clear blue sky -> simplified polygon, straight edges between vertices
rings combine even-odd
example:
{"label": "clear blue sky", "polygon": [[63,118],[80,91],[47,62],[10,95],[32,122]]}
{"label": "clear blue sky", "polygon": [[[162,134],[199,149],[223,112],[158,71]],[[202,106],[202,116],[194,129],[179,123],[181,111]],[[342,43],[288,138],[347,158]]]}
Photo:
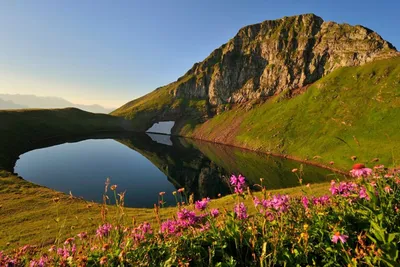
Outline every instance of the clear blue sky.
{"label": "clear blue sky", "polygon": [[262,1],[240,0],[219,1],[215,0],[192,1],[184,0],[101,1],[75,0],[56,1],[52,0],[24,1],[5,0],[0,2],[0,93],[13,93],[60,96],[77,103],[95,103],[115,107],[149,92],[155,88],[173,81],[183,74],[196,62],[203,60],[213,50],[233,37],[241,27],[266,20],[304,13],[315,13],[324,19],[353,24],[360,24],[375,30],[399,49],[400,45],[400,1],[368,1],[340,0],[332,1],[266,0]]}

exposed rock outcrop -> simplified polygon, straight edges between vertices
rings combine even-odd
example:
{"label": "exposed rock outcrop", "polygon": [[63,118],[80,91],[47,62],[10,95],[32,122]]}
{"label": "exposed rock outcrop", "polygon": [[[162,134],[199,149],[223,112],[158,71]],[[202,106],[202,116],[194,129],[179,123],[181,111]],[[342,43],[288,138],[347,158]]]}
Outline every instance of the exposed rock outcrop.
{"label": "exposed rock outcrop", "polygon": [[313,14],[306,14],[267,21],[244,27],[228,42],[212,52],[204,61],[197,63],[185,74],[176,81],[168,85],[161,87],[146,95],[130,102],[116,110],[112,114],[130,119],[134,127],[140,131],[145,131],[154,123],[160,121],[173,120],[177,122],[171,132],[176,134],[185,135],[191,132],[198,125],[218,114],[230,109],[232,104],[246,103],[246,110],[272,96],[280,94],[285,97],[291,97],[307,90],[307,86],[335,70],[347,66],[357,66],[372,61],[400,55],[395,47],[371,30],[359,25],[354,26],[332,22],[324,22],[323,19]]}
{"label": "exposed rock outcrop", "polygon": [[214,51],[202,63],[197,63],[182,77],[178,81],[185,78],[186,82],[180,83],[171,93],[176,97],[195,99],[207,99],[212,106],[227,103],[241,103],[249,100],[272,96],[286,90],[291,90],[302,87],[315,81],[339,67],[360,65],[373,60],[392,56],[397,53],[396,49],[375,32],[362,26],[353,26],[346,24],[339,24],[332,22],[324,22],[322,18],[312,14],[302,15],[267,21],[242,28],[234,38]]}

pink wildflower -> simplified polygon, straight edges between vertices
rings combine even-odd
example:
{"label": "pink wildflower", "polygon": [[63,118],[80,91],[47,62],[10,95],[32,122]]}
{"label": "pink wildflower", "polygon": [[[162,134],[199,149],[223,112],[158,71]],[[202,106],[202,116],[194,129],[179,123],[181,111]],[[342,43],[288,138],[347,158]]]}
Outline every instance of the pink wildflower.
{"label": "pink wildflower", "polygon": [[336,186],[336,182],[335,181],[331,181],[331,185],[330,190],[333,196],[334,195],[340,195],[345,197],[349,197],[352,194],[358,191],[358,185],[352,182],[340,182],[338,186]]}
{"label": "pink wildflower", "polygon": [[386,193],[390,193],[393,192],[393,188],[392,190],[391,188],[388,184],[387,187],[386,185],[384,189]]}
{"label": "pink wildflower", "polygon": [[354,165],[352,171],[351,169],[350,174],[354,177],[366,177],[372,174],[372,170],[370,168],[366,168],[364,164],[359,164],[361,163]]}
{"label": "pink wildflower", "polygon": [[359,198],[362,199],[370,200],[370,198],[366,191],[366,188],[362,186],[360,189],[359,194]]}
{"label": "pink wildflower", "polygon": [[235,190],[235,194],[236,193],[240,194],[243,193],[245,184],[245,177],[241,175],[240,174],[237,178],[235,175],[232,175],[230,179],[230,182],[232,186],[234,186]]}
{"label": "pink wildflower", "polygon": [[210,211],[210,215],[215,218],[218,217],[219,214],[219,210],[217,209],[213,209]]}
{"label": "pink wildflower", "polygon": [[274,195],[271,199],[267,200],[263,199],[261,202],[262,206],[267,209],[274,209],[275,211],[282,212],[286,212],[289,208],[289,196],[287,195],[283,195],[277,194],[279,195]]}
{"label": "pink wildflower", "polygon": [[256,208],[257,207],[261,204],[261,201],[256,197],[253,198],[253,202]]}
{"label": "pink wildflower", "polygon": [[202,210],[206,209],[207,205],[210,201],[210,198],[204,198],[200,201],[196,201],[195,205],[196,209],[201,210]]}
{"label": "pink wildflower", "polygon": [[144,232],[142,233],[147,233],[151,234],[152,232],[152,231],[150,223],[146,222],[142,223],[140,226],[139,224],[139,228]]}
{"label": "pink wildflower", "polygon": [[323,206],[327,204],[330,200],[329,196],[325,195],[324,196],[318,197],[314,197],[313,196],[312,201],[314,205],[319,205]]}
{"label": "pink wildflower", "polygon": [[105,265],[103,264],[107,263],[107,257],[103,256],[100,260],[100,265]]}
{"label": "pink wildflower", "polygon": [[208,222],[206,222],[206,224],[201,226],[200,231],[201,232],[202,232],[206,231],[210,229],[210,223]]}
{"label": "pink wildflower", "polygon": [[144,222],[137,227],[132,230],[131,235],[136,241],[140,241],[144,239],[146,234],[151,234],[152,232],[151,226],[148,222]]}
{"label": "pink wildflower", "polygon": [[240,220],[246,219],[248,217],[247,212],[246,206],[245,206],[243,202],[240,203],[236,205],[235,204],[234,211],[235,213]]}
{"label": "pink wildflower", "polygon": [[102,225],[104,226],[99,226],[99,227],[96,232],[96,235],[99,237],[103,237],[107,236],[110,232],[112,228],[112,225],[107,223],[107,224]]}
{"label": "pink wildflower", "polygon": [[178,225],[176,221],[171,220],[167,220],[161,224],[161,233],[172,234],[176,233],[178,230]]}
{"label": "pink wildflower", "polygon": [[348,237],[347,235],[343,235],[339,233],[341,232],[336,232],[333,236],[331,241],[336,244],[339,240],[343,243],[345,243],[347,241]]}
{"label": "pink wildflower", "polygon": [[64,245],[72,244],[74,240],[74,238],[70,238],[66,239],[66,241],[64,243]]}
{"label": "pink wildflower", "polygon": [[385,168],[384,165],[378,165],[373,167],[375,168],[373,169],[379,170],[383,170]]}
{"label": "pink wildflower", "polygon": [[177,212],[177,216],[180,221],[186,221],[190,224],[188,225],[192,225],[196,223],[198,218],[197,217],[194,211],[190,211],[186,209],[182,209],[182,210]]}
{"label": "pink wildflower", "polygon": [[87,238],[87,232],[82,232],[77,235],[81,240]]}
{"label": "pink wildflower", "polygon": [[41,267],[47,266],[48,260],[47,256],[43,256],[39,259],[38,266]]}
{"label": "pink wildflower", "polygon": [[301,201],[305,209],[307,209],[309,204],[309,201],[307,197],[305,196],[304,195],[301,199]]}

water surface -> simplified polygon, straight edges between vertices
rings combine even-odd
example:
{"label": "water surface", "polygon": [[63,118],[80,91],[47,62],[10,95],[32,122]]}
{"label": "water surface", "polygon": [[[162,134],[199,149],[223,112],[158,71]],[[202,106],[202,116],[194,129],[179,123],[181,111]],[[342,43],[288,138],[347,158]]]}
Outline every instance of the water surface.
{"label": "water surface", "polygon": [[[113,134],[106,137],[88,137],[84,140],[71,142],[57,140],[53,146],[49,143],[47,147],[34,150],[21,155],[15,166],[15,172],[29,181],[66,193],[71,191],[73,195],[82,197],[89,201],[101,202],[104,189],[104,182],[108,176],[111,180],[111,184],[118,184],[118,191],[126,191],[125,205],[131,207],[150,207],[158,201],[159,192],[166,192],[165,199],[168,205],[174,205],[175,201],[172,192],[177,189],[184,187],[188,194],[194,194],[196,199],[208,196],[214,199],[218,194],[225,195],[231,192],[228,182],[229,174],[243,174],[248,180],[249,186],[259,183],[259,178],[264,178],[264,184],[270,189],[276,189],[297,186],[298,182],[297,176],[290,171],[294,168],[299,168],[301,163],[295,161],[212,143],[155,134]],[[314,166],[303,164],[303,183],[315,183],[330,180],[330,171]]]}

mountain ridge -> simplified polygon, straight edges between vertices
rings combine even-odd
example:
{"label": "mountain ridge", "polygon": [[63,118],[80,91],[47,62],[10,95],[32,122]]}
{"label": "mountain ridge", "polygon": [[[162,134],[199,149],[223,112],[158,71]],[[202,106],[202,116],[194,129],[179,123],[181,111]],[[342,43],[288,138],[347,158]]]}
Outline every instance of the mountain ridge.
{"label": "mountain ridge", "polygon": [[[300,15],[248,26],[241,29],[238,34],[226,44],[215,50],[204,61],[194,64],[192,68],[175,82],[159,88],[144,96],[127,103],[110,114],[129,119],[136,130],[145,131],[158,121],[176,121],[171,134],[231,145],[272,154],[285,156],[315,164],[329,166],[331,161],[340,169],[346,169],[352,166],[351,157],[355,155],[363,162],[367,163],[373,158],[380,158],[383,164],[395,166],[400,154],[391,150],[400,151],[400,134],[392,130],[400,128],[398,121],[400,106],[400,55],[395,48],[376,33],[365,27],[324,21],[315,15]],[[394,141],[384,142],[384,136]],[[274,30],[266,30],[270,25]]]}
{"label": "mountain ridge", "polygon": [[29,108],[26,106],[20,105],[15,103],[12,101],[8,100],[4,100],[0,98],[0,109],[20,109]]}
{"label": "mountain ridge", "polygon": [[231,104],[240,104],[252,101],[263,101],[275,95],[285,92],[290,95],[295,91],[311,84],[324,76],[341,67],[362,65],[375,60],[393,57],[399,54],[393,45],[385,40],[378,34],[363,26],[326,22],[321,18],[313,14],[306,14],[296,16],[286,17],[276,20],[269,20],[241,28],[236,35],[225,44],[216,49],[202,62],[197,63],[176,81],[161,87],[142,97],[129,102],[111,113],[132,120],[134,125],[142,130],[150,127],[155,121],[170,120],[178,120],[174,131],[179,134],[181,126],[189,121],[193,123],[200,123],[230,108]]}
{"label": "mountain ridge", "polygon": [[65,108],[72,107],[81,109],[85,111],[96,113],[102,113],[106,114],[110,113],[113,109],[104,107],[96,104],[90,105],[75,104],[65,99],[60,97],[48,96],[42,96],[22,94],[0,94],[0,101],[2,100],[5,102],[11,102],[15,105],[1,105],[1,101],[0,104],[0,109],[10,109],[33,108],[52,108],[50,109],[59,108]]}

